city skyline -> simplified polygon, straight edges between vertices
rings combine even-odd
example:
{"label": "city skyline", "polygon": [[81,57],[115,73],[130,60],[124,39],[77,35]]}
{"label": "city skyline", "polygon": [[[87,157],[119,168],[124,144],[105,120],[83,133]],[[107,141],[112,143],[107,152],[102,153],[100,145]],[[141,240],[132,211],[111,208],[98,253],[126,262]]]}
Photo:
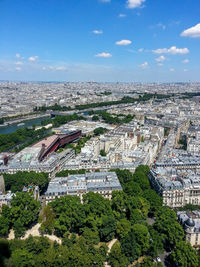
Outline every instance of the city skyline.
{"label": "city skyline", "polygon": [[183,0],[181,4],[172,2],[168,0],[164,1],[136,0],[100,0],[68,1],[59,1],[51,0],[45,3],[37,0],[29,2],[22,0],[18,2],[8,0],[0,2],[0,7],[2,11],[0,33],[1,37],[0,50],[0,80],[33,81],[85,81],[92,80],[102,82],[153,82],[200,81],[198,74],[199,70],[198,62],[200,58],[198,51],[200,34],[199,13],[200,9],[199,0]]}

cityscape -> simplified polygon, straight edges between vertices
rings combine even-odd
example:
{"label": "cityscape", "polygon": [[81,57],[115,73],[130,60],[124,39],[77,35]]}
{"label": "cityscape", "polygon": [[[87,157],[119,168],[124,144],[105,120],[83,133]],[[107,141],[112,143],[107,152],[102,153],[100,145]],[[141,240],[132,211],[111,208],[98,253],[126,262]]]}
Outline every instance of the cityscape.
{"label": "cityscape", "polygon": [[[63,1],[58,5],[55,0],[50,0],[48,4],[37,1],[28,4],[23,0],[19,5],[15,3],[9,8],[9,1],[0,1],[0,6],[7,13],[9,9],[13,17],[6,27],[0,53],[0,266],[5,267],[45,266],[100,267],[162,267],[200,267],[200,92],[198,43],[200,36],[200,24],[197,24],[200,6],[197,0],[184,0],[176,20],[172,19],[174,12],[180,7],[168,0],[162,4],[157,0],[151,5],[150,0],[121,0],[117,3],[111,0],[84,0],[86,4]],[[19,39],[8,45],[9,41],[16,37],[15,29],[19,30]],[[50,37],[60,36],[60,38],[47,45]],[[31,45],[28,32],[29,28],[34,37]],[[134,34],[130,27],[140,22]],[[89,30],[87,38],[82,37],[88,27],[94,27]],[[169,10],[168,14],[162,16],[159,11]],[[128,39],[117,39],[116,35],[124,36]],[[66,37],[62,37],[63,30],[65,25]],[[100,43],[103,50],[95,49]],[[148,43],[143,39],[151,35]],[[51,28],[43,35],[46,26]],[[159,19],[152,18],[151,11]],[[28,14],[20,13],[19,7]],[[22,34],[27,38],[27,42],[23,41]],[[170,48],[155,48],[156,44],[163,47]],[[170,39],[178,46],[166,41]],[[14,8],[18,11],[18,15],[14,14]],[[68,28],[73,23],[74,30]],[[119,47],[122,51],[117,55]],[[90,60],[90,52],[94,54]],[[11,24],[16,19],[16,25]],[[4,14],[2,19],[5,25]]]}

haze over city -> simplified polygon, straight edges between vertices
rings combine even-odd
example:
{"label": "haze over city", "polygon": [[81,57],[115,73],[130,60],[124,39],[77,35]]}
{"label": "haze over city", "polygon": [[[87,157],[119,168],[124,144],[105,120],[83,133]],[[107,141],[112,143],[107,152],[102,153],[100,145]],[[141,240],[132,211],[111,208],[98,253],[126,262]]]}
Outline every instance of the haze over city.
{"label": "haze over city", "polygon": [[2,0],[0,4],[1,15],[0,20],[0,80],[29,81],[74,81],[125,82],[154,82],[199,81],[199,65],[200,55],[199,51],[200,41],[200,23],[199,19],[200,7],[199,0],[166,1],[154,0],[87,0],[81,1],[67,0],[32,1],[22,0],[18,1]]}

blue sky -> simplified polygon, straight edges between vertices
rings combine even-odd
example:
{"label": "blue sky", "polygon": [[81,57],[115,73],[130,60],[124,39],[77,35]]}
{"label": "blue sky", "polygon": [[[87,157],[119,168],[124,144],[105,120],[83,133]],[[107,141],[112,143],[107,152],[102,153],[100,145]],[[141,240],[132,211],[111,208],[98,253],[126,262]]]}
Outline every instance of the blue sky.
{"label": "blue sky", "polygon": [[195,0],[0,0],[0,80],[58,81],[93,81],[146,82],[200,81],[200,51],[200,0]]}

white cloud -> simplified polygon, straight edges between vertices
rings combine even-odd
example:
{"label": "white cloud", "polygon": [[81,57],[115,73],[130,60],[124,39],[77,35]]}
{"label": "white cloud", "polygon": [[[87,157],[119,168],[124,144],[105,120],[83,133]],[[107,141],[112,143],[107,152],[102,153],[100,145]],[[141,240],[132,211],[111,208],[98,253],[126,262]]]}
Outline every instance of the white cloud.
{"label": "white cloud", "polygon": [[160,23],[159,22],[156,26],[163,29],[164,31],[166,28],[166,26],[164,24]]}
{"label": "white cloud", "polygon": [[171,55],[180,54],[187,54],[189,53],[189,49],[187,48],[177,48],[176,46],[172,46],[172,47],[168,49],[166,48],[164,48],[151,51],[156,54],[173,54]]}
{"label": "white cloud", "polygon": [[128,8],[133,9],[141,6],[146,0],[127,0],[127,6]]}
{"label": "white cloud", "polygon": [[17,71],[21,71],[22,70],[21,67],[16,67],[15,70]]}
{"label": "white cloud", "polygon": [[101,30],[93,30],[93,33],[98,35],[99,34],[103,34],[103,31]]}
{"label": "white cloud", "polygon": [[95,57],[108,58],[112,57],[112,55],[111,54],[106,52],[101,52],[103,53],[96,54]]}
{"label": "white cloud", "polygon": [[162,55],[154,60],[158,61],[156,62],[164,62],[166,60],[165,56]]}
{"label": "white cloud", "polygon": [[144,51],[144,50],[145,49],[142,48],[138,49],[138,53],[139,51],[140,53]]}
{"label": "white cloud", "polygon": [[111,0],[100,0],[100,2],[107,3],[111,2]]}
{"label": "white cloud", "polygon": [[16,58],[20,58],[21,56],[18,52],[15,56]]}
{"label": "white cloud", "polygon": [[117,41],[116,44],[117,45],[126,46],[131,44],[132,42],[129,40],[119,40],[121,41]]}
{"label": "white cloud", "polygon": [[37,56],[31,56],[31,58],[30,56],[28,60],[32,62],[36,61],[39,57]]}
{"label": "white cloud", "polygon": [[59,66],[54,69],[57,71],[67,71],[67,67],[63,66]]}
{"label": "white cloud", "polygon": [[123,18],[126,17],[126,14],[124,14],[120,13],[119,16],[119,18]]}
{"label": "white cloud", "polygon": [[149,66],[148,62],[144,62],[144,63],[140,65],[143,69],[145,69]]}
{"label": "white cloud", "polygon": [[42,70],[46,70],[47,68],[43,66],[42,69]]}
{"label": "white cloud", "polygon": [[163,66],[163,63],[159,63],[156,65],[160,66]]}
{"label": "white cloud", "polygon": [[184,69],[184,72],[188,72],[188,69]]}
{"label": "white cloud", "polygon": [[182,37],[198,38],[200,38],[200,23],[196,25],[183,31],[181,34]]}
{"label": "white cloud", "polygon": [[170,68],[170,72],[174,72],[175,71],[174,68]]}
{"label": "white cloud", "polygon": [[181,62],[184,64],[186,64],[190,62],[188,61],[190,60],[186,59]]}
{"label": "white cloud", "polygon": [[23,65],[23,62],[19,61],[14,64],[18,65]]}

